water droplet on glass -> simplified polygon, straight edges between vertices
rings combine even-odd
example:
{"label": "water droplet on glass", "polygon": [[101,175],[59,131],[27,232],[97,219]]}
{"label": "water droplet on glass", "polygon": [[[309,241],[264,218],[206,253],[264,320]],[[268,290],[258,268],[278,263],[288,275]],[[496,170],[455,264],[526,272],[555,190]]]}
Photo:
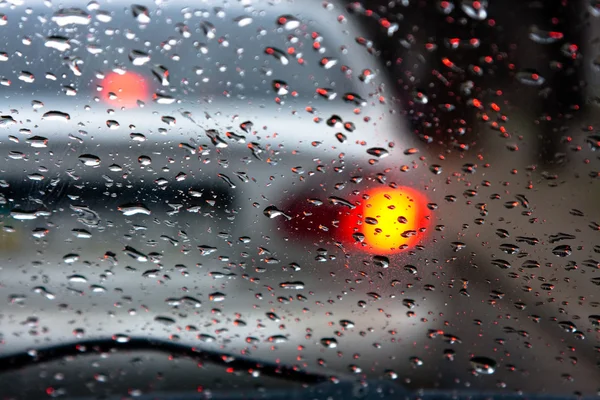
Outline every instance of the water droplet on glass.
{"label": "water droplet on glass", "polygon": [[209,295],[209,300],[213,302],[221,302],[225,300],[226,296],[224,293],[218,292],[214,292],[210,294]]}
{"label": "water droplet on glass", "polygon": [[67,37],[59,36],[50,36],[46,38],[44,43],[45,47],[51,48],[57,50],[61,52],[63,52],[70,49],[71,47],[69,40]]}
{"label": "water droplet on glass", "polygon": [[299,27],[301,23],[297,18],[291,15],[282,15],[277,18],[277,24],[287,30],[291,30],[295,29]]}
{"label": "water droplet on glass", "polygon": [[287,56],[283,51],[273,47],[266,47],[264,53],[272,56],[276,59],[283,65],[287,65],[289,64],[289,60]]}
{"label": "water droplet on glass", "polygon": [[54,300],[56,298],[55,294],[54,294],[46,289],[45,287],[41,286],[37,286],[36,288],[35,286],[32,290],[34,293],[39,294],[46,298],[50,300]]}
{"label": "water droplet on glass", "polygon": [[502,244],[499,246],[500,250],[507,254],[515,254],[519,253],[520,249],[519,247],[513,244],[504,243],[506,244]]}
{"label": "water droplet on glass", "polygon": [[516,79],[520,82],[526,85],[533,86],[540,86],[544,84],[545,80],[536,70],[530,69],[525,69],[520,71],[516,75]]}
{"label": "water droplet on glass", "polygon": [[410,357],[409,360],[413,367],[420,367],[424,365],[424,361],[418,357]]}
{"label": "water droplet on glass", "polygon": [[200,26],[206,37],[206,38],[210,39],[214,39],[216,36],[216,29],[214,25],[210,22],[206,21],[201,21]]}
{"label": "water droplet on glass", "polygon": [[351,329],[355,327],[355,323],[353,321],[347,320],[340,320],[340,322],[339,322],[342,327],[346,329]]}
{"label": "water droplet on glass", "polygon": [[87,278],[85,276],[76,274],[75,275],[71,275],[67,277],[68,281],[72,283],[85,283],[87,282]]}
{"label": "water droplet on glass", "polygon": [[275,218],[281,216],[282,216],[288,220],[292,219],[292,217],[280,210],[275,206],[272,205],[267,207],[263,210],[263,214],[269,218]]}
{"label": "water droplet on glass", "polygon": [[238,26],[243,27],[250,25],[253,21],[253,20],[251,17],[247,16],[240,16],[236,18],[235,17],[234,22],[236,22]]}
{"label": "water droplet on glass", "polygon": [[70,253],[72,254],[68,254],[63,257],[63,262],[70,264],[75,262],[79,260],[79,258],[80,258],[78,254]]}
{"label": "water droplet on glass", "polygon": [[390,264],[390,261],[388,257],[379,255],[375,255],[373,258],[373,261],[374,265],[380,268],[388,268]]}
{"label": "water droplet on glass", "polygon": [[404,299],[403,298],[402,303],[406,308],[410,309],[414,309],[416,306],[416,302],[412,299]]}
{"label": "water droplet on glass", "polygon": [[29,211],[17,209],[13,209],[10,213],[11,217],[18,220],[31,220],[36,219],[39,215],[38,211],[37,210]]}
{"label": "water droplet on glass", "polygon": [[375,77],[376,75],[372,70],[368,69],[364,69],[359,76],[359,80],[364,83],[368,83],[372,81]]}
{"label": "water droplet on glass", "polygon": [[550,44],[562,39],[565,35],[561,32],[553,31],[547,31],[539,29],[537,26],[532,26],[530,29],[530,33],[529,35],[530,39],[537,43],[542,44]]}
{"label": "water droplet on glass", "polygon": [[366,100],[362,98],[362,97],[355,93],[344,93],[343,98],[344,102],[349,103],[359,106],[365,107],[367,104]]}
{"label": "water droplet on glass", "polygon": [[149,54],[145,52],[138,50],[132,50],[129,54],[129,59],[132,63],[133,65],[137,66],[141,66],[145,64],[150,61],[151,58]]}
{"label": "water droplet on glass", "polygon": [[303,290],[305,286],[303,282],[297,281],[291,282],[288,281],[284,282],[280,282],[279,286],[284,289],[299,290]]}
{"label": "water droplet on glass", "polygon": [[497,365],[496,361],[490,358],[481,356],[471,357],[470,362],[474,370],[479,374],[488,375],[493,374],[496,370]]}
{"label": "water droplet on glass", "polygon": [[389,151],[383,148],[378,147],[375,147],[367,149],[367,153],[370,155],[380,158],[384,158],[388,156],[389,155]]}
{"label": "water droplet on glass", "polygon": [[16,125],[17,123],[12,116],[6,115],[2,115],[4,116],[0,116],[0,127],[5,128],[7,128],[13,125]]}
{"label": "water droplet on glass", "polygon": [[522,268],[532,269],[539,268],[540,268],[540,264],[538,261],[534,260],[527,260],[522,264]]}
{"label": "water droplet on glass", "polygon": [[333,89],[329,88],[316,88],[316,93],[327,100],[333,100],[336,98],[337,94]]}
{"label": "water droplet on glass", "polygon": [[442,166],[435,164],[434,165],[430,165],[429,169],[433,174],[438,175],[442,173],[443,171]]}
{"label": "water droplet on glass", "polygon": [[129,204],[124,204],[118,207],[118,210],[122,212],[125,216],[130,216],[140,214],[149,215],[152,213],[151,212],[145,205],[137,203],[127,203]]}
{"label": "water droplet on glass", "polygon": [[63,8],[55,12],[51,18],[53,22],[62,27],[70,24],[77,25],[88,25],[91,21],[91,17],[88,13],[81,9],[77,8]]}
{"label": "water droplet on glass", "polygon": [[282,96],[288,94],[289,90],[288,89],[288,85],[286,82],[279,80],[273,80],[272,85],[273,89],[277,95]]}
{"label": "water droplet on glass", "polygon": [[572,249],[570,245],[560,245],[555,247],[552,251],[553,254],[559,257],[567,257],[571,255],[572,253]]}
{"label": "water droplet on glass", "polygon": [[220,173],[218,173],[217,176],[223,180],[231,189],[235,189],[236,187],[235,183],[232,181],[230,177],[224,174]]}
{"label": "water droplet on glass", "polygon": [[208,334],[200,334],[196,337],[201,341],[207,343],[211,343],[216,341],[217,339],[216,337]]}
{"label": "water droplet on glass", "polygon": [[42,118],[43,120],[52,121],[59,121],[66,122],[70,120],[70,115],[67,113],[59,111],[53,110],[47,112],[43,114]]}
{"label": "water droplet on glass", "polygon": [[454,252],[457,252],[462,250],[466,248],[466,244],[462,242],[451,242],[451,246]]}
{"label": "water droplet on glass", "polygon": [[576,326],[573,322],[569,321],[559,321],[558,324],[564,331],[570,333],[574,333],[577,331],[577,327]]}
{"label": "water droplet on glass", "polygon": [[128,255],[133,258],[140,262],[147,262],[149,258],[148,257],[148,256],[141,252],[130,246],[126,246],[123,251]]}
{"label": "water droplet on glass", "polygon": [[155,93],[153,96],[153,101],[157,103],[157,104],[161,104],[166,105],[173,104],[176,100],[175,98],[169,95],[159,93]]}
{"label": "water droplet on glass", "polygon": [[512,267],[510,263],[508,261],[500,259],[495,259],[491,261],[492,265],[493,265],[502,269],[508,269]]}
{"label": "water droplet on glass", "polygon": [[327,57],[323,57],[320,61],[320,64],[323,68],[328,69],[329,69],[335,66],[338,62],[338,60],[334,58]]}
{"label": "water droplet on glass", "polygon": [[41,238],[46,237],[49,232],[49,230],[44,228],[35,228],[32,232],[32,236],[36,237],[37,238]]}
{"label": "water droplet on glass", "polygon": [[95,167],[99,166],[101,162],[100,158],[94,155],[88,154],[84,154],[78,157],[79,161],[83,163],[86,166],[90,166]]}
{"label": "water droplet on glass", "polygon": [[269,343],[273,343],[278,344],[284,343],[288,341],[288,339],[286,336],[280,335],[272,335],[267,338],[267,340]]}
{"label": "water droplet on glass", "polygon": [[600,1],[598,0],[588,0],[588,9],[590,13],[593,17],[600,17]]}
{"label": "water droplet on glass", "polygon": [[150,14],[148,8],[142,5],[139,5],[135,4],[131,6],[132,13],[135,19],[141,24],[146,24],[150,23]]}
{"label": "water droplet on glass", "polygon": [[338,344],[337,340],[334,338],[322,338],[320,341],[321,345],[327,348],[336,348]]}
{"label": "water droplet on glass", "polygon": [[487,10],[488,4],[487,0],[461,0],[461,8],[464,13],[469,17],[475,20],[479,20],[479,21],[487,19]]}
{"label": "water droplet on glass", "polygon": [[116,334],[112,336],[112,340],[113,340],[118,343],[128,343],[131,339],[128,335],[124,334]]}
{"label": "water droplet on glass", "polygon": [[155,65],[152,69],[153,74],[158,80],[161,84],[163,86],[167,86],[171,85],[169,80],[170,76],[169,72],[167,68],[161,65]]}
{"label": "water droplet on glass", "polygon": [[165,316],[156,316],[154,319],[154,321],[158,323],[163,325],[168,326],[175,324],[176,321],[173,318]]}

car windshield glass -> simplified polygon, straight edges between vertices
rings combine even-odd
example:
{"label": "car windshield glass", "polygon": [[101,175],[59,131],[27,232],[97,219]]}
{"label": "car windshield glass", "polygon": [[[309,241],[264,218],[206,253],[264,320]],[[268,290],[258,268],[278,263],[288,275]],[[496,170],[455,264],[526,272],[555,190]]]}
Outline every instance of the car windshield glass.
{"label": "car windshield glass", "polygon": [[388,393],[490,395],[596,395],[600,387],[600,301],[595,297],[600,281],[600,169],[598,29],[600,2],[594,1],[240,0],[38,1],[0,1],[0,302],[0,393],[8,398],[116,398],[200,393],[206,397],[315,396],[329,397],[328,382],[357,397]]}

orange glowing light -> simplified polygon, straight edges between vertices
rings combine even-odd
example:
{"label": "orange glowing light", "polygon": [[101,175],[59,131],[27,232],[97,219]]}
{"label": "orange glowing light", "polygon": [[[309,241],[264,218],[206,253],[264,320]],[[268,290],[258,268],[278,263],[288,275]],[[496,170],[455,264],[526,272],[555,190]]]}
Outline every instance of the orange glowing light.
{"label": "orange glowing light", "polygon": [[137,100],[145,101],[149,96],[149,92],[147,83],[144,77],[132,72],[128,72],[120,74],[114,72],[109,74],[103,79],[101,84],[102,88],[101,94],[102,100],[111,105],[119,107],[137,107]]}
{"label": "orange glowing light", "polygon": [[[427,206],[427,200],[423,194],[416,190],[408,187],[399,187],[394,189],[388,188],[380,188],[366,191],[367,198],[360,198],[361,204],[341,218],[340,222],[341,234],[344,238],[346,243],[350,242],[369,252],[389,254],[413,248],[425,238],[430,221],[430,212]],[[356,237],[362,237],[362,242],[356,241]]]}

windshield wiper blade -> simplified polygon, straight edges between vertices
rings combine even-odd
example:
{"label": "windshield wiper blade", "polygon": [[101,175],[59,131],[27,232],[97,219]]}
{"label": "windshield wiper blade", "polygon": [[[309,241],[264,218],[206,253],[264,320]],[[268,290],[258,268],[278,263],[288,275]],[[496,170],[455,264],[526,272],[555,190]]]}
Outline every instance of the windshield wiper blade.
{"label": "windshield wiper blade", "polygon": [[15,370],[34,366],[58,360],[71,356],[82,356],[117,351],[156,351],[189,358],[195,360],[238,370],[255,370],[266,376],[309,384],[315,384],[325,382],[332,379],[331,375],[318,374],[301,370],[294,366],[282,365],[270,362],[265,362],[246,357],[235,356],[227,353],[210,350],[159,339],[139,337],[127,337],[127,339],[111,338],[91,339],[74,341],[36,349],[0,356],[0,374]]}
{"label": "windshield wiper blade", "polygon": [[[247,357],[238,357],[222,352],[208,350],[160,339],[128,337],[126,340],[115,337],[74,341],[57,345],[0,356],[0,374],[55,361],[68,357],[91,355],[115,351],[154,351],[166,353],[242,371],[257,370],[263,375],[310,385],[306,389],[275,391],[268,398],[272,400],[289,400],[295,398],[306,398],[311,394],[319,397],[350,398],[358,396],[366,400],[390,400],[400,398],[411,400],[484,400],[488,399],[499,400],[519,400],[525,397],[536,400],[575,400],[576,396],[538,393],[526,395],[500,392],[483,392],[475,390],[443,390],[435,389],[410,391],[395,383],[378,380],[371,380],[364,382],[333,375],[319,374],[304,371],[292,366],[280,365],[274,363],[258,361]],[[142,396],[141,399],[179,399],[183,400],[198,399],[198,393],[152,393]],[[246,391],[213,392],[213,398],[217,400],[244,399],[253,396]]]}

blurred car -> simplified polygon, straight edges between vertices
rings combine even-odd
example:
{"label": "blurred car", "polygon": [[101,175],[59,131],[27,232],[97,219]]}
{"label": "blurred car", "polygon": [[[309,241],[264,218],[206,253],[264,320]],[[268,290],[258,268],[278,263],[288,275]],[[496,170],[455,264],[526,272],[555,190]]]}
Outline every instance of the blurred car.
{"label": "blurred car", "polygon": [[[369,41],[356,23],[338,16],[343,7],[332,3],[313,12],[300,5],[273,6],[238,3],[222,7],[192,8],[173,2],[159,6],[90,3],[85,9],[75,4],[7,9],[6,18],[19,24],[18,41],[12,39],[6,49],[16,80],[6,83],[15,93],[3,119],[7,140],[1,167],[6,215],[4,239],[7,268],[3,270],[4,293],[11,305],[2,325],[20,339],[5,341],[7,353],[48,341],[58,343],[72,336],[88,338],[118,335],[177,335],[183,341],[202,339],[206,346],[225,346],[269,358],[275,346],[279,357],[296,358],[298,340],[315,341],[335,349],[327,316],[350,288],[347,278],[356,276],[364,266],[355,264],[344,274],[347,251],[369,255],[354,243],[365,242],[358,228],[333,241],[322,236],[356,208],[347,195],[372,187],[373,172],[392,149],[408,163],[418,139],[409,135],[387,86],[391,86]],[[296,330],[282,333],[285,324],[298,324],[303,313],[314,333]],[[417,221],[410,219],[411,234],[392,246],[415,240]],[[327,209],[324,221],[309,216],[320,203]],[[388,268],[389,260],[382,256],[376,268]],[[331,303],[325,315],[317,308]],[[364,316],[369,323],[380,318]],[[33,244],[37,252],[25,251]]]}

